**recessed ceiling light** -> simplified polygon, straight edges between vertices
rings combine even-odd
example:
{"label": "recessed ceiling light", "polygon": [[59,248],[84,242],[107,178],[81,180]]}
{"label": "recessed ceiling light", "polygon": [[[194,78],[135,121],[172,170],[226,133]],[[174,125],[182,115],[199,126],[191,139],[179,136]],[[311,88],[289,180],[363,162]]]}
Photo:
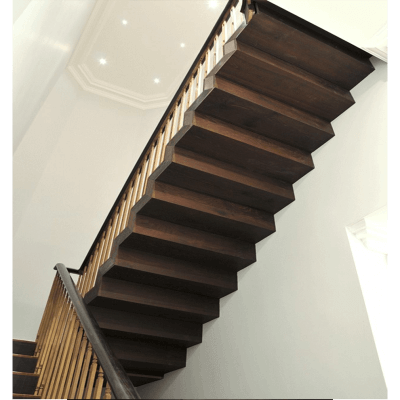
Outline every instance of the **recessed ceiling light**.
{"label": "recessed ceiling light", "polygon": [[211,0],[208,2],[209,8],[216,8],[217,6],[217,1],[215,0]]}
{"label": "recessed ceiling light", "polygon": [[123,21],[122,19],[122,23],[123,25],[127,25],[128,23],[128,21],[124,19]]}
{"label": "recessed ceiling light", "polygon": [[105,65],[107,62],[105,58],[101,58],[99,61],[101,65]]}
{"label": "recessed ceiling light", "polygon": [[181,43],[180,46],[182,48],[186,47],[185,46],[185,43]]}
{"label": "recessed ceiling light", "polygon": [[158,84],[160,81],[158,78],[155,78],[154,81],[154,83]]}

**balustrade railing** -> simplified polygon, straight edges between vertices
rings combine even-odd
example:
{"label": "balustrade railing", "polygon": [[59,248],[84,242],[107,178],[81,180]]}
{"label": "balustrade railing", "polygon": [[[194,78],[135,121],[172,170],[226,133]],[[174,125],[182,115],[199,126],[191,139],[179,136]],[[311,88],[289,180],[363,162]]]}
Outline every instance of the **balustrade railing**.
{"label": "balustrade railing", "polygon": [[116,237],[127,225],[130,211],[145,193],[148,178],[164,160],[166,146],[183,125],[184,113],[202,93],[204,88],[204,79],[223,57],[223,46],[245,20],[241,10],[242,0],[232,0],[228,3],[207,40],[157,127],[154,133],[118,197],[88,253],[80,269],[82,276],[82,282],[80,286],[80,290],[83,296],[94,286],[99,267],[110,257],[113,242]]}
{"label": "balustrade railing", "polygon": [[83,284],[82,276],[78,277],[78,291],[66,268],[61,264],[56,264],[57,271],[37,335],[36,355],[38,359],[35,373],[39,374],[37,388],[35,394],[41,398],[58,399],[66,398],[73,399],[110,399],[113,391],[115,398],[140,398],[119,362],[112,354],[101,331],[96,322],[87,309],[79,292]]}

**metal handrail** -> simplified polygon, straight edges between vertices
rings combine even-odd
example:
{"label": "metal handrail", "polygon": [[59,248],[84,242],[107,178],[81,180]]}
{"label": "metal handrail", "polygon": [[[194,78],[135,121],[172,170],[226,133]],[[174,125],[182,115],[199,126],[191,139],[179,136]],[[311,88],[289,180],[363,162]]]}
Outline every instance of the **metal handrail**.
{"label": "metal handrail", "polygon": [[102,367],[108,382],[116,398],[121,399],[141,399],[135,388],[118,359],[114,355],[106,341],[105,337],[95,319],[90,311],[87,307],[81,295],[78,291],[65,265],[58,263],[54,268],[58,273],[69,297],[73,305],[77,315],[94,350]]}

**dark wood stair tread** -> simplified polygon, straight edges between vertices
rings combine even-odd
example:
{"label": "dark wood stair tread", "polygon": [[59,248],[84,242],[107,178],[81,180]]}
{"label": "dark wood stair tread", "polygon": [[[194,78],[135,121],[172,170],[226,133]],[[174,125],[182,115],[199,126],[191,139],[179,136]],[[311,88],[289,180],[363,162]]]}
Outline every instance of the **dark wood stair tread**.
{"label": "dark wood stair tread", "polygon": [[189,347],[202,342],[202,324],[198,323],[158,317],[153,316],[126,312],[119,310],[89,306],[90,309],[100,327],[107,336],[111,336],[128,338],[134,340],[145,340],[173,344],[184,347]]}
{"label": "dark wood stair tread", "polygon": [[29,355],[33,356],[36,348],[37,343],[32,341],[23,340],[17,339],[13,339],[13,354]]}
{"label": "dark wood stair tread", "polygon": [[144,314],[181,320],[204,323],[216,318],[219,316],[219,299],[157,287],[103,277],[99,288],[92,289],[85,297],[85,301],[89,305],[114,309],[140,314]]}
{"label": "dark wood stair tread", "polygon": [[200,154],[248,169],[257,173],[263,174],[292,183],[295,182],[314,168],[313,161],[310,153],[244,129],[215,118],[194,112],[185,115],[185,123],[191,122],[192,127],[182,135],[176,135],[169,144],[187,149]]}
{"label": "dark wood stair tread", "polygon": [[276,213],[294,200],[294,196],[293,189],[291,184],[246,170],[242,168],[200,155],[184,149],[174,147],[173,152],[172,162],[157,179],[163,182],[176,186],[181,187],[240,204],[272,213]]}
{"label": "dark wood stair tread", "polygon": [[163,379],[164,375],[149,375],[127,372],[128,377],[130,378],[134,386],[137,387],[156,381]]}
{"label": "dark wood stair tread", "polygon": [[270,2],[261,2],[257,1],[257,12],[248,25],[237,37],[237,41],[250,45],[290,63],[338,85],[349,91],[375,69],[369,61],[370,55],[322,29],[294,15]]}
{"label": "dark wood stair tread", "polygon": [[226,51],[231,51],[231,58],[216,72],[218,76],[235,82],[250,89],[327,120],[332,121],[354,104],[354,100],[350,92],[289,63],[246,44],[232,41],[225,46]]}
{"label": "dark wood stair tread", "polygon": [[38,358],[38,357],[26,355],[17,354],[13,354],[13,371],[18,372],[24,372],[33,373],[35,370]]}
{"label": "dark wood stair tread", "polygon": [[38,395],[21,394],[13,393],[13,399],[39,399],[42,397]]}
{"label": "dark wood stair tread", "polygon": [[217,76],[208,76],[205,80],[205,87],[210,91],[206,93],[206,100],[195,104],[194,108],[197,112],[211,116],[278,141],[310,152],[314,151],[334,136],[334,132],[329,122],[313,115],[251,90],[245,87]]}
{"label": "dark wood stair tread", "polygon": [[148,375],[161,375],[185,367],[186,363],[186,348],[171,345],[140,341],[131,341],[126,339],[113,337],[108,337],[108,342],[113,352],[126,370],[134,370],[141,374]]}
{"label": "dark wood stair tread", "polygon": [[34,394],[38,380],[39,374],[24,372],[13,372],[13,393],[22,394]]}
{"label": "dark wood stair tread", "polygon": [[275,231],[274,217],[271,213],[234,203],[201,193],[170,185],[160,181],[154,182],[151,198],[138,212],[139,214],[163,220],[228,237],[255,243],[263,239]]}
{"label": "dark wood stair tread", "polygon": [[229,269],[216,268],[209,265],[171,258],[127,248],[120,246],[112,263],[104,269],[101,268],[99,273],[106,277],[161,287],[164,287],[168,289],[194,293],[206,296],[220,298],[237,290],[237,276],[236,272]]}

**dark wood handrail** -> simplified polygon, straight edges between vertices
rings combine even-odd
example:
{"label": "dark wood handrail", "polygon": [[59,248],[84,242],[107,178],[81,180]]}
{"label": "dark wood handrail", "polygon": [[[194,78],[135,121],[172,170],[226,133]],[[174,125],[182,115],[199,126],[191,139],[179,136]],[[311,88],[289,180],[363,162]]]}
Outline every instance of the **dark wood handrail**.
{"label": "dark wood handrail", "polygon": [[116,398],[121,399],[140,399],[140,397],[119,361],[114,355],[107,343],[105,337],[96,321],[84,302],[82,297],[78,291],[66,267],[59,262],[54,268],[58,273],[72,303],[89,341],[90,342],[102,368],[109,384]]}
{"label": "dark wood handrail", "polygon": [[196,68],[199,62],[204,56],[206,49],[212,44],[214,36],[220,28],[225,15],[233,4],[237,4],[238,0],[229,0],[200,51],[181,84],[155,129],[153,133],[137,161],[121,190],[109,212],[100,228],[79,269],[70,272],[73,273],[82,274],[85,266],[89,259],[90,255],[95,248],[96,244],[100,238],[103,231],[106,227],[108,222],[121,199],[130,182],[137,170],[140,166],[150,147],[153,143],[156,137],[158,132],[168,116],[185,87],[189,79]]}

